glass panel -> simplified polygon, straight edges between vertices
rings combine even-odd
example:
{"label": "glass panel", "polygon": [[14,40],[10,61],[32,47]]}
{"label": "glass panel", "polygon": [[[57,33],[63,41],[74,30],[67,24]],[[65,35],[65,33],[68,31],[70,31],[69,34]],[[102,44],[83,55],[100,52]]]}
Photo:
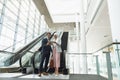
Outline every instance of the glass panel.
{"label": "glass panel", "polygon": [[[7,23],[6,21],[13,21],[15,23],[16,20],[17,19],[17,16],[11,12],[10,12],[10,10],[8,10],[7,8],[5,12],[6,14],[5,14],[5,17],[4,20],[6,20],[6,21],[4,21],[4,23]],[[6,19],[5,19],[6,18]]]}
{"label": "glass panel", "polygon": [[97,53],[101,54],[97,57],[99,57],[99,61],[100,71],[100,75],[105,77],[108,78],[107,68],[106,55],[107,54],[103,54],[101,50],[100,52]]}
{"label": "glass panel", "polygon": [[13,5],[15,8],[19,8],[19,0],[9,0]]}
{"label": "glass panel", "polygon": [[[2,45],[4,46],[0,48],[1,50],[5,49],[13,44],[14,32],[8,28],[4,26],[2,30],[1,37],[1,43],[3,44],[0,44],[1,47]],[[10,34],[10,35],[9,36],[9,34]]]}
{"label": "glass panel", "polygon": [[29,66],[31,66],[31,58],[33,55],[33,53],[27,52],[22,58],[22,65],[25,65],[29,60],[28,66],[27,64],[27,68]]}
{"label": "glass panel", "polygon": [[90,55],[87,57],[88,69],[88,74],[97,74],[96,71],[97,73],[96,66],[96,57],[92,55]]}
{"label": "glass panel", "polygon": [[[10,40],[14,38],[14,32],[11,30],[5,27],[3,27],[2,34],[3,36],[9,38]],[[5,31],[5,32],[4,33],[4,31]],[[10,35],[9,36],[9,34],[10,34]]]}
{"label": "glass panel", "polygon": [[[18,7],[17,9],[13,4],[13,3],[10,2],[12,1],[8,1],[6,6],[10,11],[16,15],[17,15],[18,11]],[[9,15],[7,12],[6,13]]]}
{"label": "glass panel", "polygon": [[120,44],[115,44],[115,46],[114,44],[112,48],[111,46],[111,55],[110,53],[111,57],[112,68],[113,80],[120,80]]}
{"label": "glass panel", "polygon": [[5,60],[6,60],[14,54],[5,53],[7,54],[0,52],[0,67],[3,67],[4,65]]}
{"label": "glass panel", "polygon": [[28,44],[32,39],[32,33],[28,33],[27,36],[28,37],[27,42]]}
{"label": "glass panel", "polygon": [[[66,53],[66,67],[69,68],[69,72],[70,72],[70,74],[80,74],[83,73],[83,69],[82,68],[83,68],[82,63],[83,63],[82,58],[86,56],[84,54],[80,54],[80,53]],[[90,55],[87,55],[87,57],[90,57]],[[86,62],[89,63],[90,61]],[[88,64],[88,65],[90,65]],[[88,68],[88,69],[90,69]],[[94,73],[94,74],[96,74]],[[95,67],[95,66],[94,66]],[[93,71],[94,72],[94,71]]]}
{"label": "glass panel", "polygon": [[[22,57],[22,65],[25,65],[25,63],[27,63],[28,62],[28,65],[27,66],[31,66],[31,58],[35,52],[37,51],[41,44],[41,41],[35,45],[31,50],[29,50],[30,52],[28,52]],[[36,64],[35,64],[38,67],[39,66],[39,63],[40,62],[39,59],[40,59],[40,56],[39,56],[40,55],[40,52],[37,52],[36,56],[35,56],[35,60],[36,62],[35,62]],[[29,62],[28,61],[29,61]]]}
{"label": "glass panel", "polygon": [[[17,35],[17,45],[16,45],[16,49],[19,49],[20,48],[23,47],[24,44],[24,37],[22,37],[21,35]],[[22,41],[21,40],[22,40]],[[21,41],[21,42],[20,41]]]}
{"label": "glass panel", "polygon": [[[15,32],[15,26],[17,25],[11,21],[8,21],[8,20],[4,19],[5,22],[3,23],[3,27],[5,27]],[[6,20],[6,21],[5,20]],[[6,21],[7,21],[7,22]]]}

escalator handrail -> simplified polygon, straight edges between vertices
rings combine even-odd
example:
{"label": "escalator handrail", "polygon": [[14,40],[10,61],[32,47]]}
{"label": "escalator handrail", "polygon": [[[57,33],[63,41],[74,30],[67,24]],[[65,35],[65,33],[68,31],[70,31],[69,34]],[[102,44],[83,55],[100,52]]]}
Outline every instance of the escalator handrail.
{"label": "escalator handrail", "polygon": [[43,40],[43,38],[47,33],[46,32],[36,38],[26,45],[14,53],[14,55],[10,57],[10,58],[5,61],[5,65],[7,65],[7,66],[12,64],[16,62],[18,60],[28,51],[36,44],[38,43],[36,42],[39,42],[42,38]]}

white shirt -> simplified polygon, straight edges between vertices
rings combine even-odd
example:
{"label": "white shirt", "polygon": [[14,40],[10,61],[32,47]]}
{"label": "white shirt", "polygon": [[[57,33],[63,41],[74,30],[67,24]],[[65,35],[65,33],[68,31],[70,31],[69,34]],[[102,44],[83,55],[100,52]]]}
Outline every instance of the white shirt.
{"label": "white shirt", "polygon": [[61,45],[61,39],[57,38],[56,40],[53,40],[57,43],[53,43],[53,45],[56,49],[56,52],[60,52],[58,53],[62,52]]}

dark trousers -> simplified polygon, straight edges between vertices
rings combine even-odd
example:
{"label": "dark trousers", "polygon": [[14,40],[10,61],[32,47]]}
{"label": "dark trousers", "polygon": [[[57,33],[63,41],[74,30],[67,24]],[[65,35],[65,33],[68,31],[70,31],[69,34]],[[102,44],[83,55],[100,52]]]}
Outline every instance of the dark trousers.
{"label": "dark trousers", "polygon": [[47,68],[49,60],[50,54],[51,53],[41,53],[41,57],[40,61],[41,59],[39,67],[39,72],[47,72]]}

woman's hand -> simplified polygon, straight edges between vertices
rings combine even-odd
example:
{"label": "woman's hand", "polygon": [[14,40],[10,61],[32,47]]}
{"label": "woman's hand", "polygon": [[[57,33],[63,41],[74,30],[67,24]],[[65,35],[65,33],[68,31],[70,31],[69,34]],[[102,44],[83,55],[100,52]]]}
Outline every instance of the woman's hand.
{"label": "woman's hand", "polygon": [[57,42],[52,42],[55,43]]}
{"label": "woman's hand", "polygon": [[55,41],[51,41],[53,43],[57,43]]}

